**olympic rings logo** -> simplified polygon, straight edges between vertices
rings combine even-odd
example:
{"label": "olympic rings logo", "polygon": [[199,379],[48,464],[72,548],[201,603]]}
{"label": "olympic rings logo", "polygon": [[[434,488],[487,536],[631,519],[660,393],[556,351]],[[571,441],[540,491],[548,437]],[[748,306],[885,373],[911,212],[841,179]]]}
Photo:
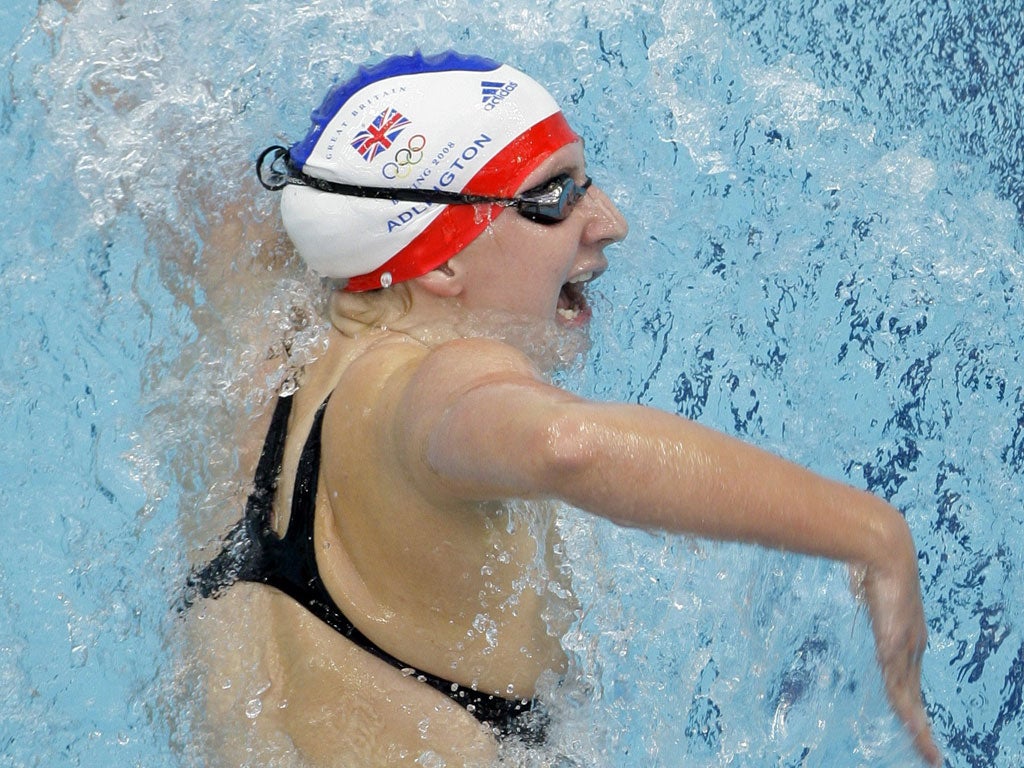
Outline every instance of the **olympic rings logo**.
{"label": "olympic rings logo", "polygon": [[391,180],[408,177],[413,171],[413,167],[421,162],[424,156],[423,150],[426,144],[426,138],[421,134],[415,134],[409,138],[405,147],[398,150],[393,161],[389,161],[382,168],[382,174],[386,179]]}

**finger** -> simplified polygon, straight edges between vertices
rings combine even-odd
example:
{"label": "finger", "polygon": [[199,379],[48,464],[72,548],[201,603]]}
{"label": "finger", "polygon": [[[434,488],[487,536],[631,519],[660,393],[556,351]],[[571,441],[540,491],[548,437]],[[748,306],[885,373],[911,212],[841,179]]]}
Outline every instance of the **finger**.
{"label": "finger", "polygon": [[899,716],[912,739],[915,748],[928,764],[934,766],[942,766],[942,756],[933,738],[928,718],[923,706],[923,702],[919,689],[909,690],[904,688],[899,692],[893,691],[891,697],[894,708]]}
{"label": "finger", "polygon": [[914,739],[914,746],[918,752],[928,764],[937,768],[943,765],[943,759],[941,753],[932,736],[929,728],[926,726],[923,731],[919,732]]}

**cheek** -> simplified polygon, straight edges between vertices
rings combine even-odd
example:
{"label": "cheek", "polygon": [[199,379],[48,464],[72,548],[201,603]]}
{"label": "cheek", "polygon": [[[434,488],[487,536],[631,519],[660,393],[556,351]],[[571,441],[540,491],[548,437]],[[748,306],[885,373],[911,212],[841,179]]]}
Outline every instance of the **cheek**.
{"label": "cheek", "polygon": [[562,286],[572,266],[578,237],[574,239],[574,232],[570,228],[556,227],[542,227],[520,219],[509,221],[495,239],[494,244],[498,250],[492,266],[500,264],[503,271],[508,270],[524,279],[513,301],[519,309],[546,310],[557,301]]}

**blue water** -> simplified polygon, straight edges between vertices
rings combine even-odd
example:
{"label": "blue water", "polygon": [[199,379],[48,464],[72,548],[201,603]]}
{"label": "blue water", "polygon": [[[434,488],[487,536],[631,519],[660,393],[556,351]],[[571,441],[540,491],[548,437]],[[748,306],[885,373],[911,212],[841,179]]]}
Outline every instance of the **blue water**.
{"label": "blue water", "polygon": [[[200,247],[208,212],[242,199],[256,218],[272,215],[271,201],[253,190],[248,164],[264,144],[298,135],[332,75],[390,52],[453,46],[511,60],[550,86],[586,139],[592,171],[632,221],[632,233],[600,284],[593,359],[570,381],[586,394],[646,403],[695,418],[888,497],[904,511],[917,540],[931,641],[924,663],[925,695],[948,766],[1014,768],[1024,763],[1024,638],[1020,626],[1024,556],[1024,363],[1021,352],[1024,234],[1024,143],[1021,2],[848,4],[839,0],[520,3],[323,2],[305,10],[282,0],[168,2],[163,0],[20,1],[0,9],[0,147],[3,153],[0,267],[0,421],[9,446],[0,456],[0,506],[8,523],[0,549],[0,766],[201,765],[182,628],[168,606],[185,563],[235,515],[245,489],[234,439],[281,381],[285,337],[295,365],[316,351],[315,284],[287,254],[239,253],[223,273]],[[847,595],[844,571],[826,562],[621,530],[567,510],[562,521],[583,613],[565,642],[575,655],[572,683],[556,695],[555,747],[595,766],[904,766],[915,761],[882,696],[866,621]]]}

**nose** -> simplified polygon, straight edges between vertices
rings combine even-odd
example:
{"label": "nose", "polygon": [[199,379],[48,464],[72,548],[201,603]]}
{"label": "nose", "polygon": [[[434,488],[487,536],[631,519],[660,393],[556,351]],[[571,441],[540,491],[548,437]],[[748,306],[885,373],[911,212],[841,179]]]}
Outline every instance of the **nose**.
{"label": "nose", "polygon": [[593,243],[609,244],[623,240],[628,232],[628,225],[626,219],[606,194],[596,184],[592,184],[583,199],[588,220],[583,232],[583,238],[586,242]]}

